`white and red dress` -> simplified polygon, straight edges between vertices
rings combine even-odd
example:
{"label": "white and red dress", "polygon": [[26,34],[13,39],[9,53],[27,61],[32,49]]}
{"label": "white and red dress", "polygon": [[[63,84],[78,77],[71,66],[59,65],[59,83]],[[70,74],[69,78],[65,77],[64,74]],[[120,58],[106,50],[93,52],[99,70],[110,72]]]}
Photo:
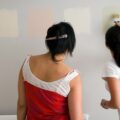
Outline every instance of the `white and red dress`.
{"label": "white and red dress", "polygon": [[58,80],[51,82],[46,82],[36,77],[31,71],[29,64],[29,60],[30,56],[27,56],[27,57],[24,64],[22,69],[24,80],[25,91],[27,107],[26,120],[70,120],[68,105],[68,95],[70,91],[70,87],[69,85],[70,81],[76,77],[79,74],[77,70],[74,69],[72,72],[70,72],[64,77]]}

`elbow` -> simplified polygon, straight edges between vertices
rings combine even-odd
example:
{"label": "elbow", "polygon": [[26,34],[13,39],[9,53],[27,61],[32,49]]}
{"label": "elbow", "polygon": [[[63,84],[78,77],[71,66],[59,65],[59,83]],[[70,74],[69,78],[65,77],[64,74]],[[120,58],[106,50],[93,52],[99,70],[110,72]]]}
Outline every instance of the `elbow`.
{"label": "elbow", "polygon": [[114,103],[114,108],[119,109],[120,109],[120,103],[116,103],[115,105]]}
{"label": "elbow", "polygon": [[17,108],[18,106],[18,109],[26,109],[26,104],[22,103],[21,104],[18,100]]}
{"label": "elbow", "polygon": [[24,105],[18,105],[18,109],[26,109],[26,106]]}
{"label": "elbow", "polygon": [[116,101],[112,102],[111,106],[115,109],[120,109],[120,101]]}

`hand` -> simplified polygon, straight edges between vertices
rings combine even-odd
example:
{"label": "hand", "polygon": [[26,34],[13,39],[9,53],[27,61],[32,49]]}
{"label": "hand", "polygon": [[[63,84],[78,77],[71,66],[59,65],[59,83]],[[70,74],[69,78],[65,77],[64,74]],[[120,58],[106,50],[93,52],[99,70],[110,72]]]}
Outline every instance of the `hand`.
{"label": "hand", "polygon": [[109,109],[108,103],[110,102],[104,99],[102,99],[101,104],[102,107],[106,109]]}

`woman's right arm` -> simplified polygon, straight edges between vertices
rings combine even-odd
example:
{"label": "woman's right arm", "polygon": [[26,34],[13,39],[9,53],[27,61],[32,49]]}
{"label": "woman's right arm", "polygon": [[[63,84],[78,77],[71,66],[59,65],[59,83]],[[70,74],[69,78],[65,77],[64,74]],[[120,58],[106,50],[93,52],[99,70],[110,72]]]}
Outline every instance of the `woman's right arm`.
{"label": "woman's right arm", "polygon": [[26,116],[26,105],[25,92],[24,83],[24,79],[22,73],[22,67],[19,73],[18,84],[18,96],[17,109],[17,120],[25,120]]}
{"label": "woman's right arm", "polygon": [[105,108],[120,109],[120,80],[116,78],[112,77],[106,77],[104,78],[108,84],[110,92],[111,98],[108,102],[108,100],[102,100],[101,105]]}
{"label": "woman's right arm", "polygon": [[79,75],[70,82],[70,88],[71,88],[70,92],[68,96],[68,103],[70,116],[71,120],[83,120],[83,116],[82,105],[82,82]]}

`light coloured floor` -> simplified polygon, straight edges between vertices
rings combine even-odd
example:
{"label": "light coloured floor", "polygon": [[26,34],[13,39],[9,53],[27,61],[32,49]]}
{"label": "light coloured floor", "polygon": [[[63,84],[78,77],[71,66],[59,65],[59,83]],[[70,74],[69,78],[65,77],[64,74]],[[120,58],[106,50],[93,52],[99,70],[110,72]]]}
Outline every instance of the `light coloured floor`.
{"label": "light coloured floor", "polygon": [[[0,120],[17,120],[17,119],[16,115],[0,115]],[[84,114],[84,120],[89,120],[89,115],[88,114]]]}
{"label": "light coloured floor", "polygon": [[0,120],[17,120],[17,119],[16,115],[0,115]]}

